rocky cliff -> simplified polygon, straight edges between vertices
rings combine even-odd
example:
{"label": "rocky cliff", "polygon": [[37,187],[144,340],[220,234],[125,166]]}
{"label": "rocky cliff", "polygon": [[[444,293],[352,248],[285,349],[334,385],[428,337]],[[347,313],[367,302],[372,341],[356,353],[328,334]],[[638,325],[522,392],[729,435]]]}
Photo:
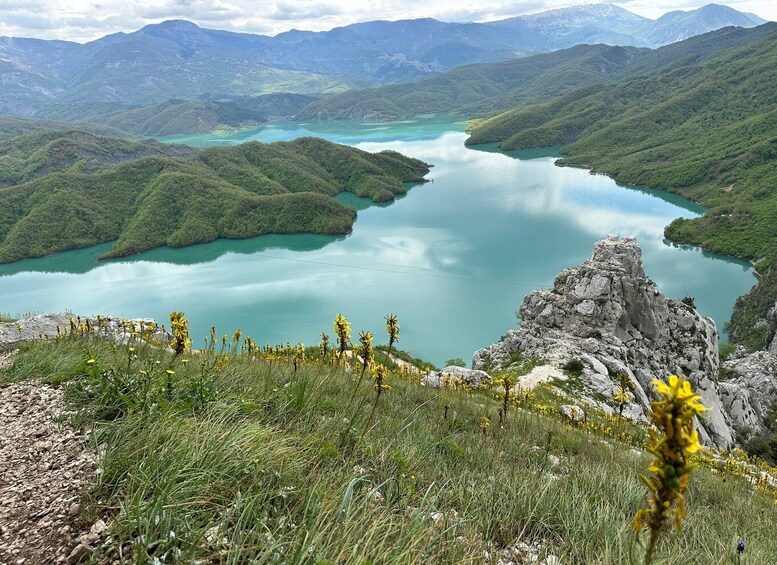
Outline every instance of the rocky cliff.
{"label": "rocky cliff", "polygon": [[517,357],[541,359],[559,374],[559,369],[572,366],[578,371],[583,400],[607,409],[618,385],[618,374],[626,374],[633,387],[633,399],[623,414],[637,420],[644,420],[652,393],[651,380],[655,378],[665,379],[672,372],[690,379],[708,410],[698,425],[704,443],[727,449],[734,444],[734,437],[723,409],[717,378],[719,368],[718,333],[713,321],[700,315],[692,305],[666,298],[645,275],[639,246],[634,238],[621,239],[612,236],[595,244],[592,258],[579,266],[563,271],[556,277],[553,290],[533,292],[526,296],[520,310],[522,322],[518,329],[509,331],[503,340],[473,354],[473,369],[486,370],[505,368]]}

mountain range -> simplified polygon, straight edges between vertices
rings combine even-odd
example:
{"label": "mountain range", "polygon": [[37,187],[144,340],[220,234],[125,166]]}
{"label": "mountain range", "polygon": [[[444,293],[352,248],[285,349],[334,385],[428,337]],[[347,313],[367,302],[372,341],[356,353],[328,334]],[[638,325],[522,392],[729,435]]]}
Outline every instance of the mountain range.
{"label": "mountain range", "polygon": [[70,118],[88,117],[95,104],[103,113],[158,103],[171,99],[223,98],[285,92],[301,94],[331,94],[354,88],[408,81],[449,70],[468,63],[501,61],[589,42],[650,48],[730,25],[751,27],[764,22],[760,18],[712,3],[691,12],[672,12],[652,21],[613,5],[595,5],[569,8],[487,23],[451,23],[428,19],[364,22],[322,32],[290,31],[272,37],[205,29],[187,21],[175,20],[146,26],[134,33],[116,33],[85,44],[71,42],[7,37],[0,38],[0,113],[29,116],[52,112],[51,106],[82,108],[81,114]]}

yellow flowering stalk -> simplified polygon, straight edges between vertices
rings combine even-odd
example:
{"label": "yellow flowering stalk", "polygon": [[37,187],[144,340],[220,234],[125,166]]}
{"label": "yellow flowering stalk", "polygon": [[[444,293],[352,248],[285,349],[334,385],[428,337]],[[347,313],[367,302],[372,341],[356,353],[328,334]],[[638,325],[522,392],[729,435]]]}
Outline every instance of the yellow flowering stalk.
{"label": "yellow flowering stalk", "polygon": [[689,460],[700,447],[698,432],[694,428],[694,418],[705,411],[699,396],[692,391],[690,382],[681,377],[670,375],[667,383],[657,380],[651,381],[661,399],[651,402],[650,420],[659,430],[650,429],[651,445],[648,450],[655,458],[649,469],[650,475],[641,477],[649,491],[647,498],[647,507],[639,510],[634,519],[633,525],[638,535],[645,525],[651,532],[644,563],[650,565],[658,536],[665,529],[674,507],[674,527],[679,531],[686,512],[684,495],[690,474],[696,465]]}
{"label": "yellow flowering stalk", "polygon": [[371,365],[373,357],[373,351],[372,347],[373,339],[373,333],[361,331],[359,335],[360,349],[360,354],[362,358],[362,370],[361,375],[363,376],[368,367]]}
{"label": "yellow flowering stalk", "polygon": [[189,322],[184,316],[183,312],[174,311],[170,313],[171,330],[172,336],[171,346],[175,352],[176,356],[181,354],[188,350],[191,343],[189,336],[190,331],[188,326]]}
{"label": "yellow flowering stalk", "polygon": [[325,361],[329,351],[329,336],[325,332],[321,332],[320,337],[321,335],[321,341],[320,339],[319,347],[321,354],[322,359]]}
{"label": "yellow flowering stalk", "polygon": [[336,316],[334,323],[334,330],[337,337],[339,348],[339,354],[338,359],[342,359],[345,354],[349,341],[350,343],[351,329],[350,324],[346,317],[338,313]]}
{"label": "yellow flowering stalk", "polygon": [[399,337],[399,333],[400,327],[397,321],[396,315],[392,314],[385,317],[386,323],[386,330],[388,334],[389,338],[388,356],[390,357],[392,348],[394,344],[398,341]]}
{"label": "yellow flowering stalk", "polygon": [[633,389],[633,385],[626,373],[618,373],[619,385],[616,389],[613,395],[613,399],[618,402],[619,408],[619,417],[621,417],[625,406],[631,401],[633,397],[629,390]]}
{"label": "yellow flowering stalk", "polygon": [[488,416],[484,416],[480,419],[480,423],[479,425],[483,433],[484,437],[486,437],[487,431],[491,424],[491,420]]}

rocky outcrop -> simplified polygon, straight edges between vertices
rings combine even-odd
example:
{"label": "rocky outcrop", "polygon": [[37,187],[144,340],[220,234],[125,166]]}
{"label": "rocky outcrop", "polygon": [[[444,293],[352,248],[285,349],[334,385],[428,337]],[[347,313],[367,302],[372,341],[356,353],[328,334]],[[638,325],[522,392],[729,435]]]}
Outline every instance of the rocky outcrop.
{"label": "rocky outcrop", "polygon": [[617,374],[626,374],[633,387],[633,400],[624,411],[624,415],[639,420],[645,420],[652,391],[650,381],[673,373],[689,378],[708,410],[698,425],[703,442],[723,448],[733,446],[734,438],[724,412],[716,379],[719,366],[717,330],[713,321],[700,315],[691,304],[666,298],[644,274],[639,246],[634,238],[621,239],[612,236],[595,244],[592,258],[577,267],[562,271],[556,278],[553,290],[533,292],[526,296],[520,310],[522,322],[518,329],[509,331],[503,340],[474,354],[473,369],[486,370],[506,367],[519,351],[523,358],[541,359],[559,370],[573,362],[579,372],[584,395],[591,402],[610,408],[601,398],[610,399],[617,388]]}
{"label": "rocky outcrop", "polygon": [[0,324],[0,352],[10,350],[25,342],[36,340],[56,337],[58,333],[63,335],[71,331],[71,320],[79,327],[88,323],[89,327],[94,329],[95,334],[113,339],[120,343],[127,343],[134,338],[132,327],[139,333],[143,328],[145,336],[160,343],[169,343],[169,335],[151,319],[142,318],[126,320],[114,316],[100,317],[81,317],[71,313],[47,313],[13,322]]}
{"label": "rocky outcrop", "polygon": [[471,387],[478,387],[491,382],[491,377],[485,371],[468,369],[457,366],[448,366],[438,372],[430,372],[422,377],[421,381],[421,385],[437,388],[449,386],[454,387],[464,385]]}
{"label": "rocky outcrop", "polygon": [[743,348],[739,348],[736,353],[730,356],[722,365],[722,374],[725,379],[720,384],[722,399],[731,424],[740,432],[752,431],[761,432],[766,430],[765,423],[770,411],[777,403],[777,356],[765,351],[761,351],[749,354]]}

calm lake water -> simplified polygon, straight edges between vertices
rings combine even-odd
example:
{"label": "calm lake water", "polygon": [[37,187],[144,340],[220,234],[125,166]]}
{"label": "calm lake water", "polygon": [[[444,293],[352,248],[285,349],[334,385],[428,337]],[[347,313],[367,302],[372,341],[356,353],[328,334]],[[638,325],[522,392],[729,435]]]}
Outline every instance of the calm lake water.
{"label": "calm lake water", "polygon": [[330,331],[335,314],[342,311],[352,322],[354,333],[365,328],[383,337],[383,315],[396,313],[401,324],[400,347],[440,364],[456,356],[468,361],[475,350],[491,343],[516,324],[515,313],[527,291],[551,286],[555,275],[563,268],[576,265],[590,256],[593,243],[609,234],[636,235],[642,247],[646,272],[670,297],[695,296],[697,307],[723,326],[735,300],[756,282],[748,265],[665,243],[662,230],[674,217],[693,217],[702,210],[690,202],[655,191],[618,185],[610,179],[579,169],[555,167],[552,151],[502,153],[492,149],[467,149],[462,125],[423,119],[389,124],[341,123],[282,123],[238,132],[167,138],[200,147],[257,140],[268,142],[311,134],[371,151],[393,149],[433,164],[428,183],[413,187],[408,195],[388,205],[375,206],[345,194],[341,199],[360,209],[352,234],[346,237],[304,235],[263,237],[237,241],[222,240],[179,250],[159,249],[123,261],[99,262],[95,259],[109,244],[0,267],[0,312],[18,313],[69,310],[80,313],[111,313],[127,317],[150,316],[164,322],[171,309],[183,310],[192,322],[195,345],[201,344],[211,325],[230,335],[238,327],[261,343],[294,342],[317,343],[319,331]]}

